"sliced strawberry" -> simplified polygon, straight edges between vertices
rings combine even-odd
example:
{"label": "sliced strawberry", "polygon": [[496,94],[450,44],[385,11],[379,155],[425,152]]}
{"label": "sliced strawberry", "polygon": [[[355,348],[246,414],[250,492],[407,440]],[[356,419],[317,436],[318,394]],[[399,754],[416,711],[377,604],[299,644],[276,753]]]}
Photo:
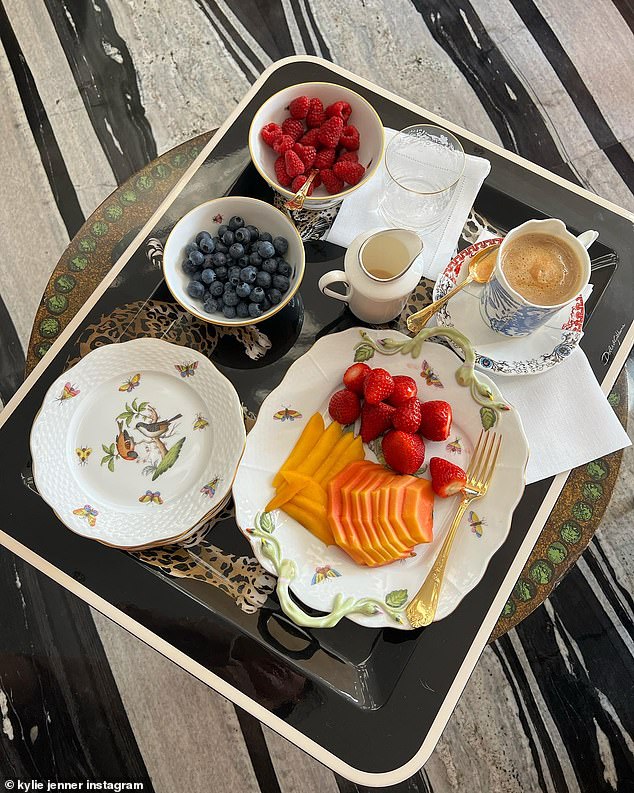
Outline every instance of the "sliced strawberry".
{"label": "sliced strawberry", "polygon": [[421,403],[415,396],[404,404],[396,408],[392,423],[395,429],[404,431],[409,433],[413,433],[417,432],[420,426],[421,414]]}
{"label": "sliced strawberry", "polygon": [[374,368],[368,375],[364,384],[364,397],[369,404],[377,404],[390,397],[394,389],[394,382],[392,376],[385,369],[379,368]]}
{"label": "sliced strawberry", "polygon": [[432,480],[432,486],[435,493],[441,497],[445,498],[462,492],[466,484],[466,475],[463,469],[443,458],[435,457],[430,459],[430,472]]}
{"label": "sliced strawberry", "polygon": [[364,363],[359,362],[349,366],[343,376],[343,382],[346,388],[360,396],[363,396],[363,389],[365,380],[371,371],[371,367]]}
{"label": "sliced strawberry", "polygon": [[390,397],[387,401],[391,404],[397,407],[404,404],[417,395],[417,388],[415,380],[409,376],[399,375],[393,376],[394,384],[394,390]]}
{"label": "sliced strawberry", "polygon": [[333,420],[343,425],[352,424],[358,419],[361,412],[361,405],[358,395],[346,389],[343,389],[333,394],[329,402],[329,414]]}
{"label": "sliced strawberry", "polygon": [[420,433],[427,439],[431,441],[442,441],[447,439],[450,433],[452,421],[452,410],[450,405],[446,401],[440,400],[433,400],[422,403],[421,416]]}
{"label": "sliced strawberry", "polygon": [[363,442],[368,443],[377,438],[383,433],[391,427],[392,418],[395,408],[385,403],[381,402],[375,405],[364,402],[361,412],[361,426],[360,431]]}
{"label": "sliced strawberry", "polygon": [[398,430],[392,430],[385,435],[382,440],[382,450],[387,464],[394,470],[403,474],[412,474],[419,470],[425,458],[425,446],[419,435]]}

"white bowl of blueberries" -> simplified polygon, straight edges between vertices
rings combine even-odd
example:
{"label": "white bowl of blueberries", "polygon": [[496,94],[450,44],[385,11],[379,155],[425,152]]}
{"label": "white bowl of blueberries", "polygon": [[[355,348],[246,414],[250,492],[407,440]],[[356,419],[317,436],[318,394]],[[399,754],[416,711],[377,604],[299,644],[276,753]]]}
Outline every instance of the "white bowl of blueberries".
{"label": "white bowl of blueberries", "polygon": [[177,222],[166,241],[163,259],[163,270],[166,283],[175,300],[198,318],[217,325],[243,326],[266,320],[282,309],[292,298],[300,286],[305,267],[304,247],[297,229],[283,213],[268,203],[249,197],[229,196],[210,200],[196,207]]}

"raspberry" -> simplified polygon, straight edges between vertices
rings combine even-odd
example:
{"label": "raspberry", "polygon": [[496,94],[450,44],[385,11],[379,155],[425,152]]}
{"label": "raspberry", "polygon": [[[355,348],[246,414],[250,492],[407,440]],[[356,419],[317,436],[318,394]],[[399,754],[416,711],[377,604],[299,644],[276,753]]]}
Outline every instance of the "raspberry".
{"label": "raspberry", "polygon": [[316,147],[318,143],[319,128],[314,128],[308,130],[299,140],[298,142],[306,146],[311,146]]}
{"label": "raspberry", "polygon": [[319,170],[331,168],[335,159],[335,150],[331,148],[326,148],[321,150],[317,153],[313,164],[315,168]]}
{"label": "raspberry", "polygon": [[266,144],[272,147],[276,139],[282,134],[282,130],[278,124],[273,123],[269,123],[261,129],[260,134],[262,138]]}
{"label": "raspberry", "polygon": [[289,150],[284,153],[284,162],[286,171],[291,179],[299,175],[304,173],[305,169],[304,163],[294,151]]}
{"label": "raspberry", "polygon": [[336,176],[351,185],[357,185],[362,178],[365,172],[365,168],[357,162],[344,161],[335,163],[333,170]]}
{"label": "raspberry", "polygon": [[304,132],[304,127],[301,121],[288,117],[282,124],[282,132],[291,137],[293,141],[297,141],[301,137]]}
{"label": "raspberry", "polygon": [[309,171],[314,164],[317,154],[315,147],[311,146],[304,146],[297,142],[293,147],[293,151],[298,155],[304,164],[306,171]]}
{"label": "raspberry", "polygon": [[291,116],[295,119],[304,119],[308,112],[310,104],[310,99],[304,95],[299,97],[298,97],[291,101],[288,108]]}
{"label": "raspberry", "polygon": [[317,98],[310,99],[310,107],[306,119],[306,123],[309,129],[321,126],[325,121],[326,117],[321,100]]}
{"label": "raspberry", "polygon": [[343,128],[340,137],[340,144],[350,151],[357,150],[360,144],[360,140],[359,133],[356,127],[349,125]]}
{"label": "raspberry", "polygon": [[347,162],[345,161],[354,162],[358,162],[358,154],[354,151],[343,151],[338,157],[337,162]]}
{"label": "raspberry", "polygon": [[339,142],[340,137],[343,129],[343,120],[338,116],[333,116],[321,125],[318,138],[319,142],[326,147],[335,148]]}
{"label": "raspberry", "polygon": [[341,192],[345,183],[336,176],[332,170],[328,169],[324,169],[320,171],[321,179],[326,189],[329,194],[335,194]]}
{"label": "raspberry", "polygon": [[292,178],[288,174],[285,167],[284,156],[282,155],[275,160],[274,166],[276,177],[279,184],[283,187],[287,187],[291,184]]}
{"label": "raspberry", "polygon": [[[294,178],[291,185],[291,190],[296,193],[302,188],[308,178],[306,175],[302,174]],[[312,195],[314,188],[314,179],[308,190],[307,194],[308,196]]]}
{"label": "raspberry", "polygon": [[294,146],[294,141],[292,137],[285,134],[281,134],[276,140],[273,145],[273,149],[279,154],[283,154]]}
{"label": "raspberry", "polygon": [[347,121],[351,114],[352,110],[350,104],[344,101],[338,101],[328,106],[325,112],[327,117],[340,116],[344,122]]}

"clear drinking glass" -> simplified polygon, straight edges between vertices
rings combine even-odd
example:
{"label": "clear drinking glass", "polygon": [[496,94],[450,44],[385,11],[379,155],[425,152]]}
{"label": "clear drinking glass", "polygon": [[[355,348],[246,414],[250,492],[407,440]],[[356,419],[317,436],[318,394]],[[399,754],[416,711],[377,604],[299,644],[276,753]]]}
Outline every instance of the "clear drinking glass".
{"label": "clear drinking glass", "polygon": [[448,131],[440,127],[425,124],[411,126],[395,134],[389,143],[385,155],[385,172],[383,190],[379,203],[379,210],[384,219],[392,226],[409,228],[417,231],[428,232],[437,228],[444,220],[457,184],[465,167],[465,154],[460,141]]}

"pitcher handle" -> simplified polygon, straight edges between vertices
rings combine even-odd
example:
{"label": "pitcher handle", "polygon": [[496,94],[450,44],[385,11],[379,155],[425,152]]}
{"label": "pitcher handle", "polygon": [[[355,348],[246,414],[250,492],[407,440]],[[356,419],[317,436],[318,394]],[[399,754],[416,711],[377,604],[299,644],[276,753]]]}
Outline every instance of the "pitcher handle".
{"label": "pitcher handle", "polygon": [[588,230],[577,236],[577,240],[583,245],[583,247],[587,250],[599,236],[599,232],[592,230]]}
{"label": "pitcher handle", "polygon": [[[346,272],[339,270],[334,270],[324,274],[319,280],[318,287],[324,295],[348,303],[352,294],[352,288],[347,280]],[[331,283],[343,283],[346,289],[345,294],[338,293],[333,290],[328,288]]]}

